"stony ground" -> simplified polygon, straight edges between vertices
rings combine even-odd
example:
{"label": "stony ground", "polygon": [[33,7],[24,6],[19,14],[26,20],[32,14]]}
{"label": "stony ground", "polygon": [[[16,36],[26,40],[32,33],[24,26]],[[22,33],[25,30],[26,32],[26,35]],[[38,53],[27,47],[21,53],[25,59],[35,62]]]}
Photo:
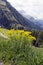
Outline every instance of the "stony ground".
{"label": "stony ground", "polygon": [[1,61],[0,64],[0,65],[4,65]]}

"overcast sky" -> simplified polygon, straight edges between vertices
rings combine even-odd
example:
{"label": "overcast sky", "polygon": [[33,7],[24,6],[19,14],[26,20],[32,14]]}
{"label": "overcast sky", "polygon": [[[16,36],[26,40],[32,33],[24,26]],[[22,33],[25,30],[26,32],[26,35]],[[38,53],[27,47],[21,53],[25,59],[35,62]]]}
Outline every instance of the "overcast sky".
{"label": "overcast sky", "polygon": [[[16,8],[18,11],[23,11],[21,12],[25,14],[25,15],[29,15],[35,17],[36,18],[43,19],[43,0],[6,0],[10,2],[12,6]],[[25,13],[24,12],[25,10]]]}

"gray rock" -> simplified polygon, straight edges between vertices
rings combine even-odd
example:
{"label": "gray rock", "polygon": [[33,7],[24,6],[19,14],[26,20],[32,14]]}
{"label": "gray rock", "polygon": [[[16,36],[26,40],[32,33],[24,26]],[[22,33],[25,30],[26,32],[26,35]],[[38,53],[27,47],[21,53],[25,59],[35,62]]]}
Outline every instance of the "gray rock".
{"label": "gray rock", "polygon": [[4,63],[0,62],[0,65],[4,65]]}

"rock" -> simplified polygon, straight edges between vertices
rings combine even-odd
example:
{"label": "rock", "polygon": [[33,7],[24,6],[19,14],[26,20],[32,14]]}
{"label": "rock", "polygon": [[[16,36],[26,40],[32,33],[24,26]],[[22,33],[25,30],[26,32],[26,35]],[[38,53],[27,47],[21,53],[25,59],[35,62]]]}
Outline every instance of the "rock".
{"label": "rock", "polygon": [[4,63],[0,62],[0,65],[4,65]]}

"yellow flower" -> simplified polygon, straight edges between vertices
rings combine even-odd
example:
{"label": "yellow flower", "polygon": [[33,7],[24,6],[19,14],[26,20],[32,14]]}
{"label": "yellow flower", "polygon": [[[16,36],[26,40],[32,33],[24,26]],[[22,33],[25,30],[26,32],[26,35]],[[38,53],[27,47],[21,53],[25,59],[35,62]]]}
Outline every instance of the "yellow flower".
{"label": "yellow flower", "polygon": [[32,36],[31,35],[32,32],[30,32],[22,30],[14,30],[12,29],[8,31],[8,36],[12,36],[10,35],[15,36],[22,36],[20,37],[25,36],[27,38],[31,39],[32,40],[36,40],[36,38]]}
{"label": "yellow flower", "polygon": [[24,31],[24,33],[27,37],[28,36],[32,33],[30,32]]}

